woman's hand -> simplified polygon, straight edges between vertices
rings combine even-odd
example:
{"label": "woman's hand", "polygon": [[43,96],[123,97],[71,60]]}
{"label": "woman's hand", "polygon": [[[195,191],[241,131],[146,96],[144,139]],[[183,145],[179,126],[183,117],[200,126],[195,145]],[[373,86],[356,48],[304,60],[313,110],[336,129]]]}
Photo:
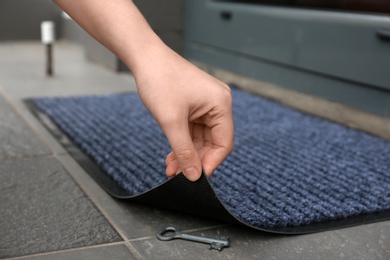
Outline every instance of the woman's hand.
{"label": "woman's hand", "polygon": [[132,1],[126,0],[53,0],[91,35],[110,50],[125,63],[135,76],[140,97],[161,127],[167,137],[173,151],[166,158],[166,174],[170,177],[182,171],[189,180],[196,180],[200,177],[203,167],[208,177],[220,165],[233,148],[233,136],[232,101],[230,90],[226,85],[197,68],[167,47],[156,35]]}
{"label": "woman's hand", "polygon": [[170,178],[181,171],[190,180],[195,181],[201,176],[202,166],[208,177],[220,165],[233,148],[234,129],[232,115],[232,99],[230,89],[227,85],[212,77],[185,60],[164,45],[158,44],[144,55],[148,57],[143,69],[138,69],[135,76],[140,97],[159,124],[168,139],[173,151],[166,158],[166,173]]}

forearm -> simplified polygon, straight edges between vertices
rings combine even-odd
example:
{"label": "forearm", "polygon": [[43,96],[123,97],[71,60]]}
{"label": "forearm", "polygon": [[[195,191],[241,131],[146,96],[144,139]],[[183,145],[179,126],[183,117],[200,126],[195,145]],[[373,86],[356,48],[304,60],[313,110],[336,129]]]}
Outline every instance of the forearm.
{"label": "forearm", "polygon": [[113,52],[126,64],[135,76],[139,96],[161,127],[171,145],[173,153],[167,156],[166,165],[167,165],[166,174],[172,176],[179,171],[183,172],[189,180],[196,180],[201,176],[202,166],[209,176],[231,151],[233,147],[233,139],[234,131],[231,105],[232,101],[229,87],[223,83],[207,74],[181,57],[166,46],[152,30],[132,1],[128,0],[53,0],[91,35]]}
{"label": "forearm", "polygon": [[54,2],[73,18],[78,24],[97,40],[110,50],[124,62],[135,74],[145,66],[147,62],[147,56],[153,54],[158,55],[159,49],[163,49],[166,47],[153,31],[137,8],[131,0],[54,0]]}

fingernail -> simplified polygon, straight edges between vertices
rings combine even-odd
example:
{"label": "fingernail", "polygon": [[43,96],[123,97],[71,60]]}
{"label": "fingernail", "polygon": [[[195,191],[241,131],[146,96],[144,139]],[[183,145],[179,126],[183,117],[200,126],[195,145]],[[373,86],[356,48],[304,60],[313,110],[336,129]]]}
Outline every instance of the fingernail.
{"label": "fingernail", "polygon": [[188,180],[192,181],[196,181],[199,177],[199,173],[195,167],[190,167],[185,169],[184,169],[183,173]]}

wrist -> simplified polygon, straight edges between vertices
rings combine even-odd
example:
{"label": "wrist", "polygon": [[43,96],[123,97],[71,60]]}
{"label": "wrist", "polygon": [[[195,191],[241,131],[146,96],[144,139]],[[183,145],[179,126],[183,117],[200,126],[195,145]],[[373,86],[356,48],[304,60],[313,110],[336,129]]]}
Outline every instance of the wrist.
{"label": "wrist", "polygon": [[159,37],[151,30],[151,32],[144,32],[140,39],[131,41],[126,49],[119,58],[124,62],[136,78],[140,75],[147,70],[152,70],[153,68],[158,66],[158,62],[161,62],[164,58],[169,49]]}

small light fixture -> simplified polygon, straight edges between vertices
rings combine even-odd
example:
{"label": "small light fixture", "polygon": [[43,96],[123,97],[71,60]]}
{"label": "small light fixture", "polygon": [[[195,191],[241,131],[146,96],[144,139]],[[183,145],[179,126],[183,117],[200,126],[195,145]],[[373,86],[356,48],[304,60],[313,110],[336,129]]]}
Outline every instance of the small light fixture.
{"label": "small light fixture", "polygon": [[46,49],[46,75],[48,76],[52,76],[53,74],[53,56],[52,54],[53,48],[52,46],[55,41],[55,23],[51,21],[43,21],[41,24],[41,40],[44,45],[45,45]]}

